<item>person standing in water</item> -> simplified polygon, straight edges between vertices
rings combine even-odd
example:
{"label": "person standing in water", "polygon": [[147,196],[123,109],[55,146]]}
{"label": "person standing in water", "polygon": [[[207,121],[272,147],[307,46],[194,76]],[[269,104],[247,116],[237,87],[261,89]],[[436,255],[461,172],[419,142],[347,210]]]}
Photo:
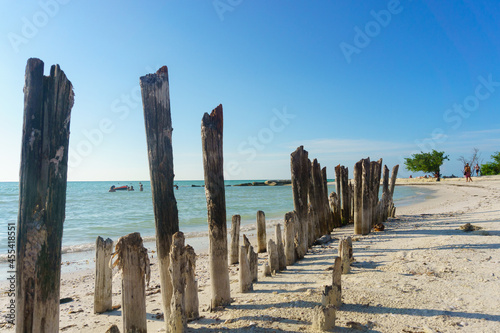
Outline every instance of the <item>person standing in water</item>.
{"label": "person standing in water", "polygon": [[140,191],[143,191],[143,184],[140,182],[139,181]]}

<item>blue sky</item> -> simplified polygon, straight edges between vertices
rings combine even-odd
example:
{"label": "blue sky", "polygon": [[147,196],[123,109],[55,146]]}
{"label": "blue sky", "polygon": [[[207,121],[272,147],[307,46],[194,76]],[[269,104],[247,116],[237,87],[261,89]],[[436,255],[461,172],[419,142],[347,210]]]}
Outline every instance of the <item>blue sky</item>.
{"label": "blue sky", "polygon": [[[59,64],[73,84],[75,92],[71,123],[69,180],[148,180],[149,174],[139,77],[154,72],[163,65],[168,65],[173,128],[175,179],[203,179],[200,130],[202,116],[221,103],[224,108],[224,152],[226,179],[290,178],[289,154],[300,144],[327,169],[329,178],[333,178],[334,165],[341,164],[350,167],[361,158],[383,159],[390,168],[415,152],[437,149],[451,156],[442,169],[443,175],[460,174],[459,155],[469,156],[474,147],[479,148],[485,163],[493,152],[500,150],[500,35],[500,4],[496,1],[454,1],[448,4],[429,1],[259,1],[237,0],[195,1],[109,1],[47,0],[28,2],[0,0],[2,15],[0,22],[0,97],[1,148],[0,181],[18,181],[22,125],[24,72],[27,59],[36,56],[44,61],[47,75],[52,64]],[[409,172],[402,168],[399,175],[410,176]]]}

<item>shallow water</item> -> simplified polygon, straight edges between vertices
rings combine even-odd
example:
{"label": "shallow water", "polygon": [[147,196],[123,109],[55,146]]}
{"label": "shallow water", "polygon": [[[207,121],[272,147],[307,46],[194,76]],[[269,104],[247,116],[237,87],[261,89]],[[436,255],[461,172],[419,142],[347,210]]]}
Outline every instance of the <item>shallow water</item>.
{"label": "shallow water", "polygon": [[[139,182],[68,182],[66,208],[66,216],[63,235],[63,254],[75,253],[93,250],[96,237],[110,238],[115,241],[120,237],[132,232],[140,232],[146,242],[154,242],[155,228],[150,183],[145,181],[143,193],[139,191]],[[254,228],[257,210],[263,210],[266,215],[266,221],[272,222],[281,221],[286,212],[293,210],[292,191],[291,186],[266,186],[252,187],[226,186],[227,225],[229,231],[232,214],[241,214],[242,229],[250,230]],[[187,242],[197,249],[206,247],[208,234],[206,201],[204,187],[192,187],[192,185],[202,186],[203,181],[175,181],[179,188],[174,191],[178,206],[180,230],[189,238]],[[18,203],[18,182],[0,182],[0,265],[6,264],[7,252],[7,227],[10,222],[17,225]],[[394,197],[396,206],[407,205],[424,200],[432,191],[414,187],[396,186]],[[119,191],[112,193],[108,192],[110,185],[133,185],[136,191]],[[239,180],[241,181],[226,181],[227,186],[251,181]],[[336,186],[328,186],[328,192],[334,191]],[[71,257],[81,258],[83,254]],[[68,256],[63,256],[63,262]]]}

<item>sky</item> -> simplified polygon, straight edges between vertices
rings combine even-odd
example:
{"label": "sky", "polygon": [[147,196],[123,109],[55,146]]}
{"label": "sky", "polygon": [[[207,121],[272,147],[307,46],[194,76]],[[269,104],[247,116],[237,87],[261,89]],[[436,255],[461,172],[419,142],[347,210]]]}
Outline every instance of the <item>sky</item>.
{"label": "sky", "polygon": [[224,167],[226,179],[290,179],[290,153],[301,145],[327,169],[328,178],[334,178],[334,168],[338,163],[350,168],[361,158],[382,159],[389,168],[399,163],[401,177],[424,175],[404,169],[404,158],[420,152],[443,151],[450,157],[441,168],[442,175],[461,175],[460,156],[468,157],[477,147],[485,163],[500,146],[500,2],[496,1],[336,1],[186,0],[136,1],[53,0],[25,1],[0,0],[1,11],[0,30],[0,181],[18,181],[19,173],[24,96],[23,90],[26,61],[33,56],[45,62],[45,76],[52,65],[58,63],[74,86],[75,102],[71,116],[68,180],[149,180],[149,170],[139,78],[168,65],[173,133],[174,170],[176,180],[203,179],[201,124],[202,115],[222,103],[224,111]]}

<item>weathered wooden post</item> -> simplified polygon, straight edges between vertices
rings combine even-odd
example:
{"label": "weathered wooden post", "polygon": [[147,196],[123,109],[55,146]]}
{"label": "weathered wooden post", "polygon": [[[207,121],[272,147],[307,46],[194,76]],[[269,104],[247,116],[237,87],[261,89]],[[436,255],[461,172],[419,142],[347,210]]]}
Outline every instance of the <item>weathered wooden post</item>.
{"label": "weathered wooden post", "polygon": [[388,165],[384,165],[383,172],[383,179],[382,184],[383,193],[388,193],[389,191],[389,170],[387,166]]}
{"label": "weathered wooden post", "polygon": [[383,183],[382,188],[383,192],[382,197],[382,205],[380,209],[380,222],[384,222],[387,220],[388,214],[388,208],[390,200],[389,185],[389,170],[387,166],[388,165],[384,165],[383,172]]}
{"label": "weathered wooden post", "polygon": [[341,167],[342,177],[342,181],[341,185],[342,191],[342,214],[343,224],[348,224],[350,221],[351,205],[350,207],[349,185],[348,168],[343,166]]}
{"label": "weathered wooden post", "polygon": [[342,303],[341,298],[342,292],[341,283],[342,265],[341,258],[337,256],[334,261],[332,277],[332,291],[333,295],[332,296],[333,301],[332,304],[338,307],[340,307]]}
{"label": "weathered wooden post", "polygon": [[295,264],[295,244],[294,240],[295,236],[296,215],[295,211],[286,213],[284,218],[285,222],[284,228],[285,238],[285,248],[286,266]]}
{"label": "weathered wooden post", "polygon": [[395,165],[392,170],[391,177],[390,185],[390,189],[391,201],[394,194],[395,186],[396,183],[399,166],[400,165]]}
{"label": "weathered wooden post", "polygon": [[331,192],[329,197],[329,201],[330,209],[332,210],[333,218],[333,224],[334,228],[342,227],[341,226],[341,214],[340,203],[340,199],[337,193],[333,192]]}
{"label": "weathered wooden post", "polygon": [[353,181],[349,181],[349,207],[350,211],[349,216],[350,216],[350,220],[354,221],[354,186]]}
{"label": "weathered wooden post", "polygon": [[358,161],[360,162],[355,163],[353,171],[354,183],[354,234],[363,234],[362,221],[362,192],[363,194],[362,187],[362,161]]}
{"label": "weathered wooden post", "polygon": [[311,165],[310,186],[309,191],[309,200],[311,204],[313,212],[316,216],[316,223],[314,229],[314,240],[328,233],[328,222],[326,214],[325,206],[325,202],[326,194],[324,196],[324,187],[322,174],[321,167],[317,159],[314,159]]}
{"label": "weathered wooden post", "polygon": [[189,245],[185,245],[186,267],[186,279],[185,302],[185,312],[187,320],[193,320],[199,318],[199,306],[198,287],[198,283],[195,277],[196,261],[196,255],[194,249]]}
{"label": "weathered wooden post", "polygon": [[247,256],[252,277],[252,282],[257,282],[258,280],[258,254],[255,252],[253,247],[250,242],[246,236],[247,235],[243,235],[244,246],[246,247],[247,251]]}
{"label": "weathered wooden post", "polygon": [[239,249],[239,241],[240,225],[241,219],[240,215],[233,215],[232,217],[231,232],[231,239],[230,256],[230,260],[229,264],[234,264],[238,263]]}
{"label": "weathered wooden post", "polygon": [[221,104],[209,114],[205,113],[202,119],[202,125],[201,129],[205,187],[205,191],[207,203],[209,234],[209,250],[210,256],[209,263],[210,271],[212,296],[211,301],[211,308],[213,309],[219,306],[227,305],[231,302],[228,263],[227,238],[226,213],[225,192],[223,169],[223,109]]}
{"label": "weathered wooden post", "polygon": [[271,269],[271,272],[276,273],[274,272],[279,272],[279,264],[278,251],[276,243],[271,239],[269,239],[268,242],[268,262]]}
{"label": "weathered wooden post", "polygon": [[281,226],[280,224],[276,224],[275,229],[275,242],[277,247],[279,264],[279,271],[286,270],[286,258],[284,249],[284,245],[281,230]]}
{"label": "weathered wooden post", "polygon": [[307,246],[310,247],[313,245],[317,235],[317,227],[319,223],[318,220],[318,216],[313,208],[311,204],[309,204],[308,211],[307,230],[308,228],[308,241]]}
{"label": "weathered wooden post", "polygon": [[149,74],[140,78],[140,82],[142,98],[148,154],[152,196],[156,233],[156,241],[160,278],[161,294],[164,313],[164,318],[169,318],[172,293],[172,287],[169,269],[170,252],[173,234],[179,230],[178,210],[174,193],[174,176],[173,163],[171,110],[170,106],[168,68],[164,66],[154,74]]}
{"label": "weathered wooden post", "polygon": [[43,76],[44,64],[40,59],[30,58],[27,62],[25,74],[24,97],[24,116],[22,140],[19,190],[19,209],[17,229],[16,286],[16,332],[40,331],[45,332],[57,332],[59,327],[60,272],[61,268],[61,246],[65,213],[70,116],[74,101],[73,86],[58,65],[51,66],[50,76]]}
{"label": "weathered wooden post", "polygon": [[113,265],[122,270],[122,310],[123,326],[124,332],[147,332],[146,314],[145,279],[149,285],[150,271],[149,260],[147,250],[143,245],[143,241],[139,233],[135,232],[122,237],[118,240],[113,257],[117,257]]}
{"label": "weathered wooden post", "polygon": [[187,323],[185,311],[185,299],[186,277],[186,269],[187,265],[185,254],[184,242],[185,242],[184,234],[181,232],[177,232],[173,235],[170,255],[170,264],[169,268],[171,281],[173,287],[173,291],[171,301],[171,312],[169,318],[165,318],[168,328],[168,332],[178,333],[179,332],[184,332],[187,327]]}
{"label": "weathered wooden post", "polygon": [[309,172],[310,164],[308,158],[308,152],[301,146],[291,153],[291,177],[294,205],[294,209],[296,213],[296,227],[295,225],[296,259],[302,259],[307,251],[308,239],[308,206]]}
{"label": "weathered wooden post", "polygon": [[365,235],[369,234],[371,229],[372,209],[371,203],[372,201],[371,190],[372,186],[371,185],[370,162],[369,158],[365,159],[362,159],[362,234]]}
{"label": "weathered wooden post", "polygon": [[272,271],[270,266],[268,262],[266,262],[263,267],[263,276],[266,277],[271,277],[272,275]]}
{"label": "weathered wooden post", "polygon": [[323,185],[322,192],[323,192],[321,197],[322,199],[322,203],[325,216],[326,217],[327,233],[328,234],[332,231],[334,227],[333,222],[333,213],[330,208],[329,201],[328,187],[328,183],[326,167],[323,167],[321,170]]}
{"label": "weathered wooden post", "polygon": [[338,251],[340,259],[341,257],[342,269],[342,274],[348,274],[350,271],[350,258],[349,251],[350,253],[349,246],[349,241],[346,239],[341,239],[339,242]]}
{"label": "weathered wooden post", "polygon": [[393,167],[391,176],[390,189],[390,204],[388,209],[390,218],[391,217],[395,217],[396,213],[396,208],[394,205],[393,198],[397,176],[399,165],[397,165]]}
{"label": "weathered wooden post", "polygon": [[112,270],[109,264],[113,250],[113,242],[109,237],[105,240],[99,236],[96,240],[96,266],[94,296],[94,313],[101,313],[112,310]]}
{"label": "weathered wooden post", "polygon": [[313,330],[320,331],[331,331],[335,327],[336,315],[336,308],[332,304],[327,306],[316,306],[314,309],[312,321],[312,326]]}
{"label": "weathered wooden post", "polygon": [[379,193],[381,174],[382,158],[377,161],[372,161],[370,167],[371,168],[370,172],[371,178],[371,189],[372,207],[371,228],[375,224],[376,218],[376,209],[379,199]]}
{"label": "weathered wooden post", "polygon": [[340,218],[338,222],[340,224],[336,227],[338,227],[342,226],[342,199],[343,201],[342,194],[342,173],[341,166],[339,163],[335,168],[335,173],[336,193],[338,201],[338,209],[339,207],[338,213],[340,214]]}
{"label": "weathered wooden post", "polygon": [[248,248],[245,246],[241,246],[239,253],[239,282],[240,292],[243,293],[253,290],[253,275],[251,271],[250,272],[250,267],[248,259]]}
{"label": "weathered wooden post", "polygon": [[263,211],[259,210],[258,212],[257,210],[257,241],[258,253],[261,253],[266,252],[266,231],[265,214]]}

